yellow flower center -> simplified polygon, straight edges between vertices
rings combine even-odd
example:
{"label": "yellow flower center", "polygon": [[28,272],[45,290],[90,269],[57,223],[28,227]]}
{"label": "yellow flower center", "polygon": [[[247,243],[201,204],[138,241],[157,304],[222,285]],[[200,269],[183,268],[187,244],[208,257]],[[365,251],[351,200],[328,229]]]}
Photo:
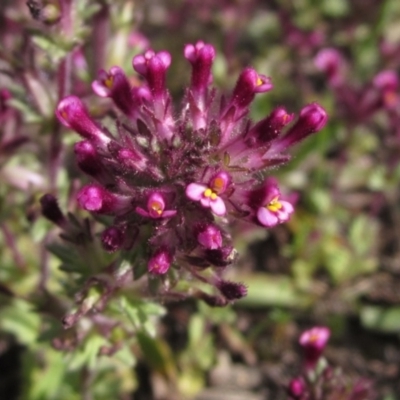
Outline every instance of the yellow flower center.
{"label": "yellow flower center", "polygon": [[258,76],[257,79],[256,84],[257,86],[261,86],[263,83],[262,79]]}
{"label": "yellow flower center", "polygon": [[311,334],[309,338],[309,342],[314,343],[317,341],[318,341],[319,337],[320,336],[316,333],[312,334]]}
{"label": "yellow flower center", "polygon": [[151,210],[156,212],[159,215],[161,215],[163,210],[162,209],[162,205],[158,202],[154,201],[156,202],[152,202],[150,206]]}
{"label": "yellow flower center", "polygon": [[267,209],[273,212],[275,212],[279,211],[282,207],[282,205],[279,200],[279,197],[276,197],[270,201],[266,206]]}
{"label": "yellow flower center", "polygon": [[104,85],[108,88],[110,89],[112,87],[113,83],[113,76],[110,76],[106,78],[104,82]]}
{"label": "yellow flower center", "polygon": [[209,188],[207,188],[204,192],[204,194],[203,192],[204,197],[209,198],[212,200],[214,200],[218,197],[217,193],[213,192],[213,190]]}

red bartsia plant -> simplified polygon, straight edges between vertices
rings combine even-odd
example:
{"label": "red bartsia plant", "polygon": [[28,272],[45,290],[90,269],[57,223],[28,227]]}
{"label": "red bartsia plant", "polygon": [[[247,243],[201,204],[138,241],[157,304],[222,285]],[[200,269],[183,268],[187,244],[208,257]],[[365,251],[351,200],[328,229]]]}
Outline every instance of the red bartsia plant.
{"label": "red bartsia plant", "polygon": [[[133,58],[133,69],[145,79],[141,86],[131,87],[129,79],[121,68],[116,66],[107,71],[102,70],[91,86],[98,96],[110,98],[120,111],[116,123],[116,133],[112,133],[92,118],[83,102],[76,96],[65,97],[58,104],[56,114],[62,124],[78,133],[84,139],[74,145],[77,163],[81,170],[91,177],[92,183],[83,187],[76,196],[79,206],[92,213],[112,216],[114,222],[100,235],[103,246],[106,251],[126,250],[131,245],[143,248],[149,275],[165,278],[172,270],[182,276],[186,273],[214,286],[220,293],[216,296],[203,293],[199,296],[212,305],[223,305],[246,295],[245,285],[223,280],[220,273],[236,259],[236,253],[229,234],[229,224],[236,219],[269,228],[288,220],[295,209],[281,194],[277,181],[269,176],[262,181],[260,173],[287,162],[291,158],[287,152],[291,146],[323,128],[327,120],[327,114],[321,106],[315,103],[305,106],[293,124],[294,116],[283,107],[277,107],[261,121],[253,123],[248,119],[249,107],[256,95],[270,91],[273,86],[270,79],[249,67],[242,71],[230,96],[225,97],[212,87],[212,67],[215,56],[214,46],[199,41],[185,46],[184,55],[192,67],[191,83],[186,89],[180,110],[174,110],[171,97],[166,87],[166,72],[171,63],[171,55],[165,51],[156,52],[149,50]],[[60,226],[60,217],[57,212],[57,222]],[[212,273],[202,274],[206,268]]]}
{"label": "red bartsia plant", "polygon": [[288,383],[287,392],[289,396],[289,400],[323,400],[327,399],[334,400],[372,400],[376,398],[375,392],[370,381],[362,378],[353,381],[347,377],[341,369],[332,367],[322,355],[328,343],[331,333],[329,328],[322,326],[316,326],[304,332],[303,332],[299,339],[299,343],[303,350],[304,354],[303,370],[301,375],[294,378]]}

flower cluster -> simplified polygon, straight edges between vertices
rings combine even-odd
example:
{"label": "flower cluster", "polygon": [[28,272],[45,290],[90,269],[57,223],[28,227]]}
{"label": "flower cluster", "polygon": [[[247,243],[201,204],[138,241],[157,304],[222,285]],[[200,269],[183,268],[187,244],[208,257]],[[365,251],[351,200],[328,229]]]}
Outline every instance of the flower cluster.
{"label": "flower cluster", "polygon": [[327,399],[338,400],[370,400],[375,399],[375,393],[369,380],[362,379],[352,382],[346,377],[340,369],[335,369],[329,365],[323,357],[323,352],[328,342],[331,333],[329,328],[322,326],[316,326],[304,332],[303,332],[299,339],[299,343],[304,352],[304,373],[289,382],[287,389],[290,400],[323,400]]}
{"label": "flower cluster", "polygon": [[93,213],[113,216],[113,222],[100,236],[106,251],[116,251],[140,243],[146,250],[148,272],[153,275],[165,275],[172,269],[188,272],[199,278],[198,271],[210,267],[214,273],[202,278],[219,290],[219,298],[204,294],[202,298],[211,304],[224,304],[247,294],[244,285],[222,280],[220,272],[235,260],[236,253],[226,227],[235,218],[269,228],[288,220],[294,210],[293,205],[282,197],[277,181],[270,177],[260,182],[260,173],[290,160],[287,150],[294,144],[323,128],[327,120],[326,111],[315,102],[304,107],[294,123],[294,115],[280,106],[259,122],[253,123],[248,119],[249,107],[256,95],[270,91],[273,87],[270,79],[248,67],[242,71],[230,97],[223,97],[212,86],[212,67],[215,56],[214,46],[199,41],[185,46],[184,55],[192,67],[191,82],[185,93],[180,111],[174,110],[171,97],[166,87],[166,73],[171,63],[171,55],[165,51],[156,52],[149,50],[133,58],[133,69],[144,78],[141,86],[131,87],[129,79],[122,69],[116,66],[107,71],[102,70],[91,86],[98,96],[110,98],[120,112],[116,124],[116,132],[112,133],[92,118],[83,102],[76,96],[67,96],[59,102],[56,114],[62,124],[78,133],[84,139],[74,145],[77,164],[94,181],[79,191],[77,198],[80,207]]}

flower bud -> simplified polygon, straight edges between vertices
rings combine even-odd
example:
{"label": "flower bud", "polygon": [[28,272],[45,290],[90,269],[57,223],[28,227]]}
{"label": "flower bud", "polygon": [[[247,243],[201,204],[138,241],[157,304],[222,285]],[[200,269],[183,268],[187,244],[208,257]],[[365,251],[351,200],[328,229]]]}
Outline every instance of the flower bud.
{"label": "flower bud", "polygon": [[277,152],[284,150],[302,140],[308,136],[321,130],[326,124],[328,118],[325,110],[321,106],[316,103],[311,103],[303,108],[300,113],[299,117],[295,124],[290,129],[285,136],[280,139],[277,139],[272,145],[272,149]]}
{"label": "flower bud", "polygon": [[49,194],[45,194],[40,198],[40,202],[43,216],[52,222],[61,227],[65,226],[66,220],[58,204],[57,199],[53,195]]}
{"label": "flower bud", "polygon": [[63,125],[75,131],[86,139],[103,144],[107,144],[110,140],[101,130],[89,115],[87,109],[79,98],[75,96],[67,96],[59,102],[56,111],[56,116]]}
{"label": "flower bud", "polygon": [[305,385],[304,380],[300,377],[291,380],[288,386],[288,394],[292,400],[300,400],[304,394],[305,392]]}
{"label": "flower bud", "polygon": [[266,144],[269,143],[275,139],[280,135],[282,128],[289,124],[293,119],[293,114],[288,114],[284,107],[276,107],[269,116],[257,123],[254,127],[250,129],[246,136],[246,142],[249,147]]}
{"label": "flower bud", "polygon": [[197,239],[200,244],[207,249],[213,250],[222,247],[222,237],[221,232],[215,225],[209,224],[205,226],[197,227]]}
{"label": "flower bud", "polygon": [[247,294],[247,288],[244,284],[235,282],[220,280],[216,285],[216,286],[224,297],[228,300],[231,301],[240,299],[246,296]]}
{"label": "flower bud", "polygon": [[77,196],[77,200],[80,206],[85,210],[102,214],[114,214],[125,210],[130,206],[130,201],[128,197],[117,195],[110,192],[101,186],[96,184],[92,184],[84,187],[79,191]]}
{"label": "flower bud", "polygon": [[157,251],[154,254],[150,259],[148,263],[148,271],[153,274],[158,275],[163,275],[167,273],[171,265],[172,261],[172,256],[170,252],[167,250],[162,248]]}
{"label": "flower bud", "polygon": [[392,70],[385,70],[380,72],[374,77],[373,81],[373,85],[377,88],[386,91],[386,90],[393,91],[397,90],[399,83],[398,77],[396,72]]}
{"label": "flower bud", "polygon": [[164,51],[157,53],[149,49],[144,55],[138,55],[133,58],[133,67],[137,72],[145,77],[151,90],[153,96],[156,97],[164,96],[166,91],[165,86],[165,82],[166,72],[171,63],[171,56],[168,52]]}
{"label": "flower bud", "polygon": [[211,70],[212,65],[215,58],[215,50],[213,46],[200,41],[198,41],[195,45],[187,44],[184,49],[185,58],[192,64],[192,70],[191,89],[193,90],[195,97],[205,92],[212,79]]}
{"label": "flower bud", "polygon": [[112,226],[104,230],[101,235],[101,242],[104,249],[108,252],[115,252],[115,251],[120,249],[122,246],[124,242],[124,234],[122,230],[120,228]]}
{"label": "flower bud", "polygon": [[315,66],[326,74],[331,85],[336,86],[340,84],[344,81],[343,71],[344,61],[342,56],[340,52],[333,48],[327,48],[321,50],[317,55],[314,60]]}
{"label": "flower bud", "polygon": [[77,143],[74,146],[74,150],[78,166],[79,166],[81,170],[90,176],[94,177],[98,177],[102,172],[104,168],[101,162],[100,157],[94,145],[89,141],[85,140]]}
{"label": "flower bud", "polygon": [[233,263],[237,257],[237,253],[236,249],[232,246],[225,246],[218,249],[209,250],[209,249],[205,250],[204,254],[204,258],[210,263],[217,267],[225,267]]}
{"label": "flower bud", "polygon": [[271,90],[273,86],[270,79],[263,75],[258,74],[254,69],[250,68],[245,68],[242,72],[238,80],[234,89],[231,102],[239,109],[247,108],[253,100],[256,93],[262,93]]}

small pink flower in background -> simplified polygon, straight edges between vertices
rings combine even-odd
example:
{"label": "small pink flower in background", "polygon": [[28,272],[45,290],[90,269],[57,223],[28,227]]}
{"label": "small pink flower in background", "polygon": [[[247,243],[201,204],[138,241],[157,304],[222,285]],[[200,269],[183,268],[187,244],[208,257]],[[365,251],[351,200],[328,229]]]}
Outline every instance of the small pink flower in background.
{"label": "small pink flower in background", "polygon": [[330,329],[326,327],[320,327],[316,326],[302,333],[299,340],[300,345],[303,347],[305,354],[305,362],[307,367],[311,369],[315,367],[325,348],[330,337]]}
{"label": "small pink flower in background", "polygon": [[302,398],[306,391],[306,386],[303,378],[301,377],[296,377],[298,378],[294,378],[289,382],[288,389],[288,395],[291,397],[289,398],[295,400],[299,400]]}
{"label": "small pink flower in background", "polygon": [[398,76],[396,72],[392,70],[385,70],[380,72],[374,77],[373,82],[374,87],[378,89],[381,94],[382,105],[389,110],[394,110],[399,106],[400,102],[400,98],[398,93],[399,85],[399,80]]}
{"label": "small pink flower in background", "polygon": [[318,69],[326,74],[329,82],[333,86],[337,86],[343,84],[345,79],[344,73],[345,67],[344,59],[341,53],[337,49],[331,48],[327,48],[319,51],[314,60],[315,65]]}

